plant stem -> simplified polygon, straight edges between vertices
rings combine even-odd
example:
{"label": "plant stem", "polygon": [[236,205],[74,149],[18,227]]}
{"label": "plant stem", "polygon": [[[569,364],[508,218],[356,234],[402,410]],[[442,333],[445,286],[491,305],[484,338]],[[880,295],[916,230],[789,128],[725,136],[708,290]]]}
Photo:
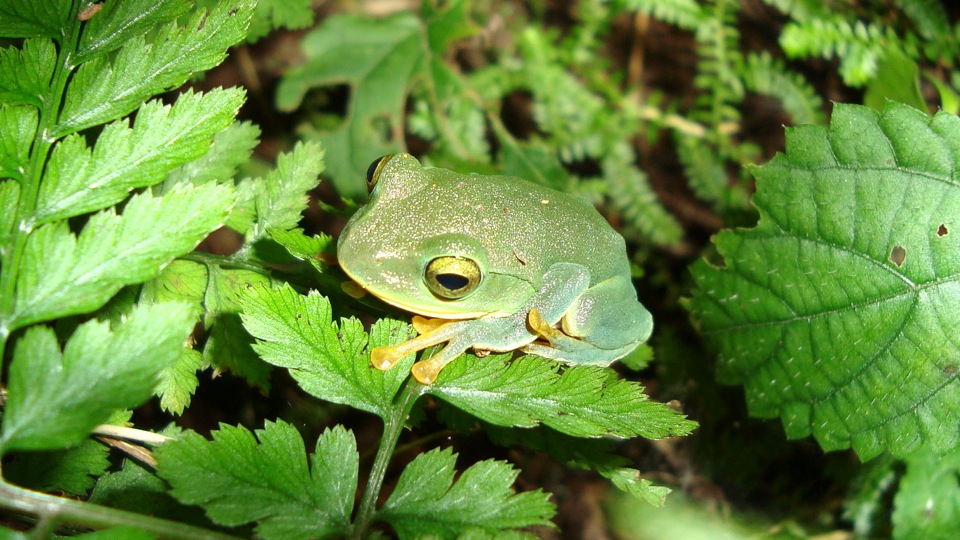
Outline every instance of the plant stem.
{"label": "plant stem", "polygon": [[373,520],[376,505],[383,483],[387,469],[406,421],[415,402],[423,393],[426,388],[410,376],[405,385],[401,390],[391,416],[386,420],[379,448],[373,464],[353,528],[353,533],[351,537],[358,540],[366,536],[367,531]]}
{"label": "plant stem", "polygon": [[133,527],[153,534],[161,538],[204,540],[227,540],[237,538],[225,534],[180,523],[79,501],[62,498],[21,488],[0,480],[0,508],[18,513],[36,516],[39,522],[53,528],[55,523],[63,522],[95,529],[123,526]]}
{"label": "plant stem", "polygon": [[57,115],[63,100],[68,80],[74,68],[73,57],[80,34],[80,23],[77,18],[80,1],[74,0],[71,7],[70,27],[63,30],[58,59],[47,94],[42,96],[37,127],[29,158],[29,165],[20,183],[20,192],[15,217],[12,221],[12,230],[2,232],[9,234],[9,244],[2,254],[0,278],[0,361],[3,356],[8,336],[17,328],[14,318],[16,284],[28,237],[36,227],[34,218],[44,167],[55,140],[51,134],[57,123]]}

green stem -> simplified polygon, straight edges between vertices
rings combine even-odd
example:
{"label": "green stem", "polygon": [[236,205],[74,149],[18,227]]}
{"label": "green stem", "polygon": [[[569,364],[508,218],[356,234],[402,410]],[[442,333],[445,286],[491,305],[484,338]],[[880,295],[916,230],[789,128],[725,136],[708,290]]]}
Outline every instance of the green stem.
{"label": "green stem", "polygon": [[203,540],[228,540],[236,537],[180,523],[74,500],[66,499],[17,487],[0,480],[0,508],[17,513],[36,516],[39,522],[52,529],[56,523],[67,523],[95,529],[123,526],[136,528],[153,534],[161,538]]}
{"label": "green stem", "polygon": [[358,540],[365,537],[374,517],[375,509],[387,470],[400,436],[413,405],[424,392],[425,387],[410,376],[399,394],[396,405],[393,409],[393,414],[386,420],[383,434],[378,451],[373,464],[353,528],[353,533],[351,537]]}
{"label": "green stem", "polygon": [[28,237],[35,228],[34,218],[44,167],[55,140],[51,134],[58,121],[57,114],[60,109],[69,77],[75,67],[73,59],[80,33],[80,23],[77,17],[80,1],[74,0],[68,20],[74,23],[68,28],[64,28],[59,56],[48,92],[41,100],[43,104],[39,112],[39,121],[31,151],[29,165],[20,185],[20,191],[16,214],[9,237],[11,243],[3,253],[0,276],[0,360],[5,349],[7,338],[17,327],[14,319],[16,283]]}

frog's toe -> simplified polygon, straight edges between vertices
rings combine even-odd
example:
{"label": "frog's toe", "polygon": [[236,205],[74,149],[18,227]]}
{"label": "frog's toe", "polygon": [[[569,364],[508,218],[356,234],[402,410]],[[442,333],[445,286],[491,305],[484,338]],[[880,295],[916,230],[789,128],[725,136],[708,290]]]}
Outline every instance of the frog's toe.
{"label": "frog's toe", "polygon": [[398,351],[396,347],[385,346],[374,348],[371,352],[371,364],[378,369],[383,370],[387,370],[391,368],[402,358],[408,353]]}
{"label": "frog's toe", "polygon": [[449,320],[435,318],[431,319],[416,315],[412,319],[412,325],[419,335],[426,334],[436,330],[445,324],[450,323]]}
{"label": "frog's toe", "polygon": [[551,326],[541,315],[537,308],[533,306],[528,313],[527,322],[532,332],[552,343],[556,340],[566,337],[561,331]]}
{"label": "frog's toe", "polygon": [[435,381],[442,367],[439,367],[428,361],[420,361],[413,365],[411,372],[416,380],[425,385],[430,385]]}

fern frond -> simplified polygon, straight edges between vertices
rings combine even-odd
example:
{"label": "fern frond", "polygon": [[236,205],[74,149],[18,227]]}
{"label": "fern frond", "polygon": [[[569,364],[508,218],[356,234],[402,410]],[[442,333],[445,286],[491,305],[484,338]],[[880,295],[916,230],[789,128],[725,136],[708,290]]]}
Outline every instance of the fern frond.
{"label": "fern frond", "polygon": [[723,157],[719,155],[715,148],[699,138],[686,136],[678,132],[674,132],[677,152],[690,186],[696,196],[702,200],[708,202],[721,214],[727,211],[747,208],[749,197],[747,190],[740,184],[731,184]]}
{"label": "fern frond", "polygon": [[780,100],[784,109],[791,117],[794,124],[824,124],[825,118],[822,99],[813,87],[799,74],[788,70],[782,61],[773,58],[766,52],[747,55],[743,78],[746,88],[750,91]]}
{"label": "fern frond", "polygon": [[801,23],[818,18],[824,18],[828,16],[830,12],[827,3],[820,0],[763,0],[764,3],[772,7],[789,16],[793,20]]}
{"label": "fern frond", "polygon": [[828,19],[814,19],[805,24],[792,23],[785,26],[780,38],[781,45],[789,57],[809,57],[814,56],[828,58],[835,56],[840,60],[839,71],[845,83],[851,86],[862,86],[874,77],[880,59],[889,45],[900,41],[894,32],[879,25],[860,21],[852,23],[839,17],[835,16]]}
{"label": "fern frond", "polygon": [[521,35],[520,46],[524,61],[522,68],[525,87],[534,95],[533,115],[538,128],[548,134],[552,146],[556,147],[562,160],[567,162],[600,157],[606,147],[605,141],[608,136],[605,125],[613,114],[608,104],[571,74],[558,59],[558,51],[543,32],[530,28]]}
{"label": "fern frond", "polygon": [[615,6],[623,10],[636,11],[646,14],[657,20],[672,24],[681,28],[692,31],[697,29],[706,17],[702,6],[695,0],[619,0],[615,2]]}
{"label": "fern frond", "polygon": [[905,14],[910,18],[920,36],[926,39],[937,39],[950,34],[950,25],[948,17],[941,3],[937,0],[894,0],[894,4]]}
{"label": "fern frond", "polygon": [[723,207],[728,180],[725,164],[702,139],[685,136],[674,131],[674,138],[676,145],[678,157],[683,167],[685,175],[689,180],[689,184],[694,194],[700,199]]}
{"label": "fern frond", "polygon": [[604,177],[607,182],[610,206],[620,212],[626,222],[625,235],[633,234],[661,245],[676,245],[681,239],[684,231],[674,217],[662,206],[644,174],[632,162],[632,152],[626,142],[616,145],[613,150],[602,162]]}
{"label": "fern frond", "polygon": [[736,27],[736,15],[739,5],[729,0],[713,0],[708,11],[709,15],[696,30],[696,38],[700,55],[697,75],[694,80],[694,84],[701,92],[698,102],[699,107],[715,132],[719,132],[722,125],[726,123],[739,123],[741,117],[739,105],[744,96],[744,87],[740,75],[743,60],[739,48],[740,44],[739,33]]}

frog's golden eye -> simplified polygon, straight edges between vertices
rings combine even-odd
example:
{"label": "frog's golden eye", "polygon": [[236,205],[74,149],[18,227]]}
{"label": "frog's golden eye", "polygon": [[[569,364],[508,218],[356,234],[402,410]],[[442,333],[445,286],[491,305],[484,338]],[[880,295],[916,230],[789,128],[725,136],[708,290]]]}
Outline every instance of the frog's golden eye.
{"label": "frog's golden eye", "polygon": [[371,193],[376,185],[382,166],[386,164],[393,156],[393,154],[388,154],[373,161],[369,166],[366,173],[366,177],[368,193]]}
{"label": "frog's golden eye", "polygon": [[482,279],[482,275],[478,264],[470,259],[452,256],[442,256],[431,260],[427,265],[425,271],[425,281],[429,289],[440,298],[453,300],[463,298],[476,290]]}

